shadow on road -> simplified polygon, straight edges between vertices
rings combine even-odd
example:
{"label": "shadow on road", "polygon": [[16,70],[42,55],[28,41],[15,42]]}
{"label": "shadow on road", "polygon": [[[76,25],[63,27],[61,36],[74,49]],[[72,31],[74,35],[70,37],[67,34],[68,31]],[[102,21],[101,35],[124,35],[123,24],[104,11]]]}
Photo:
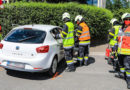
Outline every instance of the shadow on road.
{"label": "shadow on road", "polygon": [[[7,75],[19,78],[27,79],[34,80],[47,80],[53,78],[49,76],[46,72],[44,73],[34,73],[24,72],[9,70],[7,70],[6,74],[7,72]],[[67,66],[66,63],[65,59],[64,59],[60,61],[58,65],[58,70],[57,68],[58,75],[62,74]],[[91,57],[89,57],[88,64],[89,65],[95,63],[95,58]]]}
{"label": "shadow on road", "polygon": [[[44,73],[34,73],[24,72],[9,70],[7,70],[6,74],[7,72],[7,75],[20,78],[34,80],[45,80],[53,78],[49,76],[46,72]],[[59,76],[65,69],[66,67],[66,64],[65,59],[64,59],[60,61],[58,65],[58,69],[57,70]]]}
{"label": "shadow on road", "polygon": [[95,63],[95,58],[93,57],[89,57],[88,64],[89,65]]}

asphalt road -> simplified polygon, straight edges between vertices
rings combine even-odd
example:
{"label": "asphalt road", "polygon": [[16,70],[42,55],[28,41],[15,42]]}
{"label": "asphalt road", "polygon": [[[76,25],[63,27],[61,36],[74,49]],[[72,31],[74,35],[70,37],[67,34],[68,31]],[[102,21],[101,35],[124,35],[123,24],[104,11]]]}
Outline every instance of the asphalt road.
{"label": "asphalt road", "polygon": [[77,67],[76,72],[72,72],[68,73],[69,72],[64,72],[65,66],[64,61],[60,63],[60,64],[58,68],[59,75],[55,78],[52,78],[48,77],[46,73],[37,73],[31,74],[33,73],[17,72],[11,71],[7,72],[2,68],[0,68],[0,90],[127,90],[127,86],[125,80],[121,79],[115,77],[113,73],[109,73],[109,70],[112,70],[112,67],[108,65],[107,64],[106,60],[104,60],[104,56],[103,53],[99,52],[101,53],[91,53],[91,56],[89,60],[89,66]]}

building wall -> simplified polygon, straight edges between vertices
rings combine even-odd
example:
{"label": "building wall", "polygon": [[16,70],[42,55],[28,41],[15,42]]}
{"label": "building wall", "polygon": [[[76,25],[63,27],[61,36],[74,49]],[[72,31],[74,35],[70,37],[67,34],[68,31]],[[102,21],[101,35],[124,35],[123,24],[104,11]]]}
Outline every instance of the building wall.
{"label": "building wall", "polygon": [[98,0],[98,5],[96,6],[104,8],[106,7],[106,0]]}
{"label": "building wall", "polygon": [[105,8],[106,6],[106,0],[86,0],[87,4],[92,5],[96,5],[94,6]]}

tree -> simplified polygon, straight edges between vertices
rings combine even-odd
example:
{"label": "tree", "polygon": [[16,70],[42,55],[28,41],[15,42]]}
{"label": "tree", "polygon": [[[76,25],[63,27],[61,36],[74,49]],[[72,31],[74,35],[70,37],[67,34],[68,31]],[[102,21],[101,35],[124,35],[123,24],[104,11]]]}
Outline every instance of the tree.
{"label": "tree", "polygon": [[129,8],[129,4],[130,2],[126,0],[122,0],[123,6],[125,8]]}
{"label": "tree", "polygon": [[129,4],[128,4],[127,0],[107,0],[106,3],[106,8],[112,11],[117,10],[123,8],[129,8]]}
{"label": "tree", "polygon": [[115,10],[123,8],[123,5],[122,0],[113,0],[114,2],[114,8]]}
{"label": "tree", "polygon": [[53,3],[66,2],[74,2],[75,1],[81,3],[86,3],[86,0],[47,0],[45,1]]}
{"label": "tree", "polygon": [[47,2],[54,3],[65,2],[69,1],[67,0],[46,0]]}
{"label": "tree", "polygon": [[87,0],[74,0],[72,1],[76,1],[80,3],[86,3]]}
{"label": "tree", "polygon": [[115,5],[113,5],[111,0],[106,0],[106,8],[110,10],[113,10],[113,6]]}

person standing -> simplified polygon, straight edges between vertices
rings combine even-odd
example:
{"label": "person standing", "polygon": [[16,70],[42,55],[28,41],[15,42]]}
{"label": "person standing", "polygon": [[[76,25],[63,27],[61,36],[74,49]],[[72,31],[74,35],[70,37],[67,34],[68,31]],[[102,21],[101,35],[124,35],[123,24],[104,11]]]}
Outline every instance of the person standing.
{"label": "person standing", "polygon": [[62,19],[64,22],[65,23],[62,30],[58,36],[57,37],[63,38],[63,46],[65,53],[65,57],[67,65],[67,67],[65,71],[68,72],[72,72],[76,70],[74,69],[76,69],[74,65],[73,54],[74,40],[74,25],[71,21],[70,18],[70,14],[66,12],[62,15]]}
{"label": "person standing", "polygon": [[118,39],[117,41],[118,37],[118,33],[121,28],[121,25],[120,24],[116,18],[114,18],[110,21],[112,28],[109,32],[109,44],[112,51],[111,54],[109,63],[113,64],[114,66],[114,60],[118,59],[117,58],[117,54],[118,44]]}
{"label": "person standing", "polygon": [[118,39],[119,46],[118,47],[118,56],[120,67],[120,71],[119,76],[120,76],[124,75],[127,83],[127,86],[130,90],[130,45],[129,47],[130,43],[130,13],[126,13],[122,15],[122,20],[123,22],[122,29],[119,30]]}
{"label": "person standing", "polygon": [[75,22],[76,22],[78,26],[76,30],[76,35],[78,39],[79,43],[79,48],[77,62],[79,65],[80,66],[84,65],[83,64],[87,66],[88,64],[88,58],[89,52],[90,42],[91,36],[90,38],[90,33],[89,28],[85,22],[84,18],[82,17],[84,16],[78,15],[75,17]]}

